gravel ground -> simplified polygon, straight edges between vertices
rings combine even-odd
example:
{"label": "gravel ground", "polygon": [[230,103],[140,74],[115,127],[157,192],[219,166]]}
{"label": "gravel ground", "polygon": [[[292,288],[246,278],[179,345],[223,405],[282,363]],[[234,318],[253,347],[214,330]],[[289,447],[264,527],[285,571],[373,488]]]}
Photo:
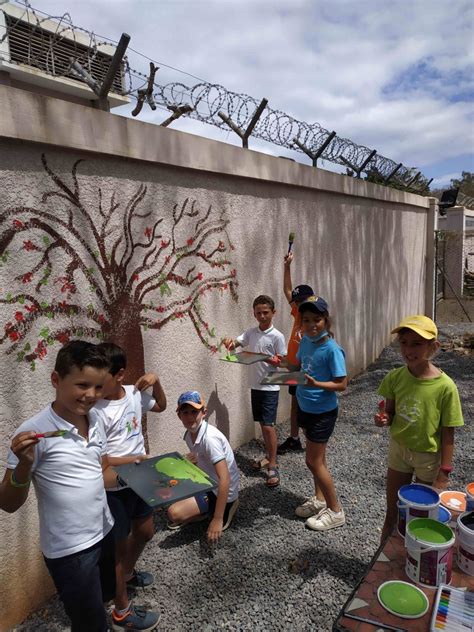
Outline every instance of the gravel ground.
{"label": "gravel ground", "polygon": [[[280,457],[282,483],[278,489],[267,489],[260,474],[250,471],[249,460],[260,454],[260,446],[255,440],[240,448],[236,454],[241,473],[241,505],[232,527],[224,535],[220,544],[211,551],[205,542],[205,523],[198,524],[178,532],[168,532],[163,512],[156,513],[156,536],[146,549],[138,566],[155,573],[156,585],[136,594],[135,602],[162,613],[159,629],[169,631],[189,630],[207,632],[221,629],[257,632],[267,630],[330,631],[340,609],[365,569],[378,545],[384,513],[384,486],[388,432],[375,427],[372,421],[378,400],[376,389],[385,373],[401,363],[397,349],[391,345],[365,372],[353,379],[340,400],[340,413],[335,432],[328,446],[328,460],[347,519],[346,526],[324,533],[319,533],[305,529],[304,522],[294,516],[294,508],[312,491],[303,453],[293,453]],[[461,489],[473,478],[472,393],[474,354],[448,349],[437,356],[436,363],[456,381],[462,398],[466,427],[456,433],[455,469],[452,475],[452,489]],[[62,632],[69,629],[60,602],[55,598],[15,629],[19,632]],[[473,325],[443,326],[440,339],[446,343],[466,332],[474,333]],[[287,436],[288,423],[277,428],[281,439]]]}

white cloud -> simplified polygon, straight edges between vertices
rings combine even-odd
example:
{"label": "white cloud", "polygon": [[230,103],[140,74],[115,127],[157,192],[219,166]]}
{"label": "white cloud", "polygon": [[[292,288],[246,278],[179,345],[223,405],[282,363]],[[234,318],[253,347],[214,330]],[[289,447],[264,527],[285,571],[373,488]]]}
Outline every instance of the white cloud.
{"label": "white cloud", "polygon": [[[269,106],[307,122],[317,122],[330,131],[334,129],[341,136],[377,150],[383,155],[408,166],[415,164],[422,169],[444,160],[472,152],[472,109],[474,48],[472,34],[474,4],[468,0],[409,0],[358,0],[233,0],[160,0],[32,0],[35,7],[57,15],[68,9],[75,24],[117,40],[124,30],[132,36],[131,47],[154,59],[235,91],[269,99]],[[172,127],[240,144],[233,134],[188,119],[175,122]],[[191,87],[197,80],[162,66],[155,79],[160,83],[179,81]],[[130,51],[130,64],[146,74],[148,61]],[[162,122],[166,112],[153,113],[145,106],[139,119]],[[283,148],[267,146],[269,152],[284,156]]]}

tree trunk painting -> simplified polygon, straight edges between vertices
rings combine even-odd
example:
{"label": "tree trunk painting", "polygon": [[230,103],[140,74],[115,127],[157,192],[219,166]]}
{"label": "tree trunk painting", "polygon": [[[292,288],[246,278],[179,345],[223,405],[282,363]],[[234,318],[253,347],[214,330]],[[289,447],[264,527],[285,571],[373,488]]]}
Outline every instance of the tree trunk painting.
{"label": "tree trunk painting", "polygon": [[0,345],[4,345],[5,353],[34,370],[52,348],[76,337],[94,341],[113,340],[125,349],[129,363],[127,379],[131,382],[144,372],[143,330],[160,330],[172,321],[189,318],[201,343],[213,354],[223,345],[214,328],[205,318],[203,304],[210,292],[230,292],[232,299],[237,300],[238,281],[229,256],[233,247],[227,231],[229,220],[210,206],[202,208],[196,200],[184,199],[165,211],[150,207],[146,184],[139,184],[127,200],[117,190],[107,196],[98,186],[93,209],[91,205],[90,183],[86,202],[78,172],[82,160],[75,161],[69,178],[59,176],[52,170],[44,153],[41,158],[44,171],[54,188],[43,193],[36,206],[16,206],[0,210],[0,263],[2,276],[8,280],[8,289],[0,295],[1,324]]}

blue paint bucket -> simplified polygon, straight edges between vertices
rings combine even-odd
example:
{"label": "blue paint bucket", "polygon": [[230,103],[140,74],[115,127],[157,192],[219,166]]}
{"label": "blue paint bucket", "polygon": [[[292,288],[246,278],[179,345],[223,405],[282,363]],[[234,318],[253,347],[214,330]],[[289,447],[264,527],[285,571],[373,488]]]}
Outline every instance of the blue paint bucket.
{"label": "blue paint bucket", "polygon": [[409,522],[415,518],[428,518],[445,522],[446,514],[443,512],[441,520],[439,514],[439,506],[440,500],[438,492],[429,486],[417,483],[401,486],[398,492],[399,502],[397,503],[398,507],[398,531],[401,536],[405,538],[406,528]]}
{"label": "blue paint bucket", "polygon": [[437,520],[445,524],[448,524],[451,520],[451,512],[449,512],[449,510],[444,507],[440,505],[439,508],[438,516]]}

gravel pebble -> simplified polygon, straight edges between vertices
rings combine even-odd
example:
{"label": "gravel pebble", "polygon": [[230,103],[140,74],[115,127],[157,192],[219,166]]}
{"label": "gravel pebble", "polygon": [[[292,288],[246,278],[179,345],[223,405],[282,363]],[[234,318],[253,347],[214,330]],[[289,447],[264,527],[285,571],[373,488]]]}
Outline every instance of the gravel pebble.
{"label": "gravel pebble", "polygon": [[[367,566],[378,545],[384,514],[384,491],[388,432],[375,427],[372,420],[379,400],[376,390],[385,373],[401,363],[397,348],[393,345],[384,349],[380,357],[364,372],[352,380],[348,389],[340,398],[340,412],[335,432],[328,446],[328,461],[347,519],[346,526],[324,533],[310,532],[294,514],[294,508],[312,492],[310,476],[305,466],[303,453],[291,453],[280,457],[281,485],[278,489],[267,489],[261,474],[250,469],[249,460],[259,455],[261,448],[257,441],[252,441],[239,449],[236,454],[242,476],[240,508],[233,525],[224,535],[219,545],[211,548],[205,541],[206,524],[201,523],[177,532],[167,531],[164,513],[156,513],[156,535],[143,554],[138,566],[155,573],[156,585],[137,593],[135,602],[162,613],[160,629],[168,631],[198,630],[204,632],[223,630],[262,632],[268,630],[329,631],[343,604]],[[473,476],[472,447],[472,385],[474,381],[474,356],[448,349],[437,356],[435,363],[455,380],[461,394],[466,427],[456,432],[455,467],[452,477],[452,489],[462,489]],[[70,629],[58,598],[54,598],[15,629],[19,632],[64,632]],[[440,338],[444,341],[474,330],[472,325],[441,326]],[[278,429],[280,440],[287,436],[289,424],[282,424]]]}

